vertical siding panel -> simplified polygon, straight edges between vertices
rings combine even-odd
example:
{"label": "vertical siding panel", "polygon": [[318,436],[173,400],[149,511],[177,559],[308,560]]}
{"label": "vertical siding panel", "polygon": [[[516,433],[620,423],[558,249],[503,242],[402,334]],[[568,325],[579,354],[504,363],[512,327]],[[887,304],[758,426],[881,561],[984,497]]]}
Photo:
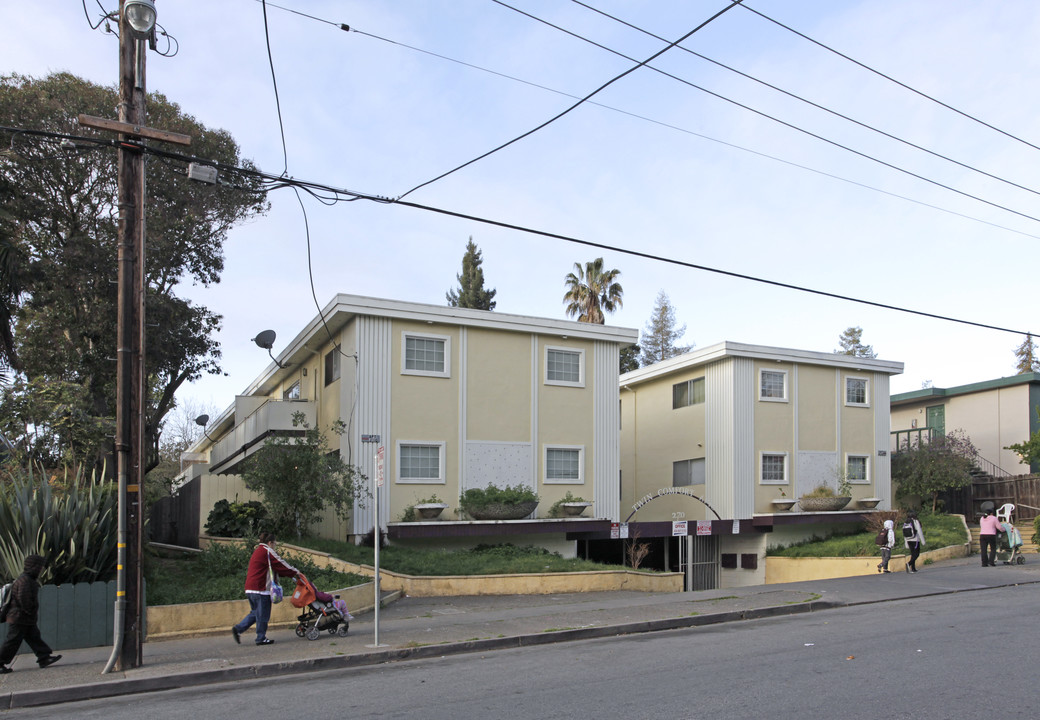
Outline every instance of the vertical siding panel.
{"label": "vertical siding panel", "polygon": [[874,414],[875,428],[873,467],[876,497],[882,498],[878,507],[882,509],[891,509],[892,503],[890,437],[891,426],[890,407],[890,375],[883,373],[874,373],[872,385],[873,389],[873,397],[871,401]]}
{"label": "vertical siding panel", "polygon": [[751,518],[754,510],[754,496],[757,483],[756,469],[757,461],[754,443],[754,410],[757,394],[757,385],[753,361],[748,358],[734,358],[733,383],[734,405],[733,409],[734,435],[735,439],[733,465],[734,496],[731,514],[722,516],[733,518]]}
{"label": "vertical siding panel", "polygon": [[706,386],[706,499],[722,518],[750,518],[753,512],[756,461],[753,437],[753,419],[755,383],[753,361],[745,358],[731,358],[710,364],[705,368]]}
{"label": "vertical siding panel", "polygon": [[594,416],[592,465],[594,474],[593,485],[594,514],[598,517],[606,517],[615,522],[620,521],[620,499],[619,494],[620,472],[619,387],[618,383],[619,349],[617,343],[595,342],[593,351],[594,363]]}
{"label": "vertical siding panel", "polygon": [[[357,423],[352,432],[351,442],[357,453],[355,463],[370,481],[369,486],[374,493],[376,468],[375,457],[378,446],[361,443],[361,434],[379,434],[385,450],[384,468],[386,480],[380,494],[380,524],[385,525],[389,517],[389,489],[392,482],[395,453],[390,432],[391,413],[390,398],[392,375],[392,319],[361,316],[357,318],[358,377],[357,382]],[[367,498],[364,507],[356,509],[354,515],[354,532],[363,535],[375,527],[373,499]]]}

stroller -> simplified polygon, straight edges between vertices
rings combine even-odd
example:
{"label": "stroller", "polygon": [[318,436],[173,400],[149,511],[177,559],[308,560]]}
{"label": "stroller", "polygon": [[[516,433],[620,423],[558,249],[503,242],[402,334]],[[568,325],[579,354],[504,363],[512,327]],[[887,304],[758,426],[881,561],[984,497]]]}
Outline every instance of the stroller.
{"label": "stroller", "polygon": [[349,620],[353,619],[344,601],[337,597],[320,591],[301,573],[298,577],[295,589],[290,600],[293,606],[302,610],[295,631],[298,637],[306,637],[310,640],[317,640],[323,630],[331,634],[346,638],[349,628]]}
{"label": "stroller", "polygon": [[1021,554],[1020,549],[1023,543],[1020,533],[1011,522],[1011,516],[1015,508],[1014,504],[1009,503],[1002,506],[997,512],[997,516],[1001,523],[1002,533],[999,542],[1002,551],[1009,551],[1008,559],[1004,561],[1004,565],[1024,564],[1024,559]]}

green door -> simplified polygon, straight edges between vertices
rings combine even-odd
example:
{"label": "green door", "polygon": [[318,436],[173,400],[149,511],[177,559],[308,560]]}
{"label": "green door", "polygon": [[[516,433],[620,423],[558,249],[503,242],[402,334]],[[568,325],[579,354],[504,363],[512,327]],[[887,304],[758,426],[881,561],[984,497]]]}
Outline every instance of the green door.
{"label": "green door", "polygon": [[945,409],[944,405],[926,407],[926,425],[933,430],[933,434],[939,434],[945,436]]}

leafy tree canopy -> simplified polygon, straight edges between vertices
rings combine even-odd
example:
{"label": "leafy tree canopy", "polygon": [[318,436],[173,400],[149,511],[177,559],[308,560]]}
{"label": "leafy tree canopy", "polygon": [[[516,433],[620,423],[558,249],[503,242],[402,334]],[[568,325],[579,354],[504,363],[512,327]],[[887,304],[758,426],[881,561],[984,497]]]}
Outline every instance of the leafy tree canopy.
{"label": "leafy tree canopy", "polygon": [[[259,493],[268,512],[272,529],[276,532],[301,537],[326,508],[332,507],[341,518],[346,519],[355,503],[366,495],[366,478],[357,468],[343,461],[338,452],[331,452],[324,432],[309,426],[303,413],[295,412],[292,419],[293,427],[302,428],[302,434],[293,437],[277,436],[269,437],[262,448],[248,459],[242,476],[248,488]],[[344,422],[337,420],[329,430],[338,437],[345,431]]]}
{"label": "leafy tree canopy", "polygon": [[638,344],[632,344],[620,348],[619,359],[619,373],[623,374],[638,369],[640,366],[639,360],[640,350]]}
{"label": "leafy tree canopy", "polygon": [[652,315],[645,327],[641,342],[641,365],[647,366],[688,352],[694,346],[677,344],[678,340],[685,334],[686,324],[676,328],[675,312],[666,293],[662,289],[657,296]]}
{"label": "leafy tree canopy", "polygon": [[877,356],[871,345],[862,344],[862,335],[863,331],[861,327],[853,327],[849,326],[840,336],[839,343],[842,349],[833,351],[837,354],[841,354],[864,358],[876,358]]}
{"label": "leafy tree canopy", "polygon": [[446,296],[449,306],[456,307],[486,310],[494,310],[496,303],[493,299],[497,291],[493,289],[487,290],[484,286],[484,277],[482,267],[482,254],[470,236],[462,262],[462,272],[456,276],[460,284],[458,288],[449,290]]}
{"label": "leafy tree canopy", "polygon": [[598,258],[593,261],[587,262],[583,268],[579,263],[575,263],[574,270],[565,277],[566,292],[563,298],[567,317],[577,316],[578,322],[605,324],[604,312],[612,313],[622,306],[623,289],[617,281],[621,271],[615,269],[605,270],[603,258]]}
{"label": "leafy tree canopy", "polygon": [[[72,382],[85,388],[88,398],[81,410],[100,420],[115,416],[117,285],[117,156],[113,149],[83,142],[59,144],[58,140],[0,129],[0,145],[9,149],[0,165],[0,268],[4,268],[3,247],[8,247],[10,269],[0,270],[1,334],[10,331],[18,366],[30,381]],[[223,244],[229,228],[268,209],[260,181],[242,175],[226,185],[205,185],[186,180],[184,163],[149,156],[146,163],[146,369],[149,394],[145,411],[145,441],[151,468],[157,461],[161,423],[174,404],[174,392],[185,383],[219,371],[220,349],[212,334],[220,327],[220,316],[177,295],[178,286],[218,283],[224,266]],[[112,135],[79,126],[75,119],[79,113],[112,118],[119,99],[116,88],[97,85],[64,72],[37,79],[20,75],[0,76],[0,126],[112,140]],[[148,125],[192,136],[191,154],[234,166],[252,167],[239,158],[239,149],[227,131],[209,129],[161,94],[151,93],[147,99]]]}
{"label": "leafy tree canopy", "polygon": [[966,486],[972,482],[971,470],[975,467],[978,452],[967,436],[960,431],[953,431],[947,435],[934,437],[929,441],[918,441],[894,454],[892,458],[892,480],[897,486],[896,494],[901,500],[910,497],[930,498],[933,512],[937,509],[939,494],[945,490]]}
{"label": "leafy tree canopy", "polygon": [[[1022,463],[1027,464],[1033,467],[1037,464],[1040,464],[1040,429],[1029,437],[1025,442],[1009,445],[1004,448],[1012,451],[1019,455]],[[1038,419],[1040,419],[1040,408],[1037,408]]]}
{"label": "leafy tree canopy", "polygon": [[1022,374],[1040,372],[1040,358],[1037,357],[1037,347],[1030,333],[1028,334],[1022,344],[1015,349],[1015,355],[1017,360],[1016,367],[1016,374]]}

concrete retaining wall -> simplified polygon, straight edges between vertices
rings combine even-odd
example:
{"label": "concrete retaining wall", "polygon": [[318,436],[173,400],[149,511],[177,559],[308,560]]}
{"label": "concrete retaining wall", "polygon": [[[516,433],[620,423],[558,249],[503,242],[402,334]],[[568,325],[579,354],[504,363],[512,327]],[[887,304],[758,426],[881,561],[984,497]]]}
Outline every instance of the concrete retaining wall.
{"label": "concrete retaining wall", "polygon": [[[766,557],[766,584],[772,584],[876,574],[880,557],[841,558],[837,557],[807,558]],[[970,544],[966,543],[928,551],[922,552],[916,563],[922,568],[927,560],[938,561],[970,555]],[[904,571],[908,555],[892,555],[889,565],[891,572]]]}

